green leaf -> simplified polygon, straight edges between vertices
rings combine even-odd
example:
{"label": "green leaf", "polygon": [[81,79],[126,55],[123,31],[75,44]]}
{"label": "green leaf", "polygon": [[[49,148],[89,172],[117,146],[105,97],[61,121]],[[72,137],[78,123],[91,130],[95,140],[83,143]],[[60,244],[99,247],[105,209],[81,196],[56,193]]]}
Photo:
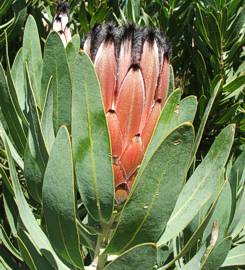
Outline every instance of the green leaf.
{"label": "green leaf", "polygon": [[77,223],[79,234],[81,244],[86,247],[92,250],[95,250],[96,246],[96,242],[97,236],[96,234],[91,234],[91,233],[84,225],[84,224],[77,221]]}
{"label": "green leaf", "polygon": [[12,243],[7,234],[2,225],[0,223],[0,239],[1,241],[4,245],[12,254],[12,255],[16,257],[17,259],[22,261],[22,260],[21,256],[19,252]]}
{"label": "green leaf", "polygon": [[213,106],[215,100],[222,86],[222,80],[219,80],[217,83],[218,77],[216,77],[213,82],[211,89],[212,94],[207,105],[203,116],[200,123],[196,137],[195,142],[192,153],[192,161],[194,160],[195,156],[200,144],[204,130],[206,124],[211,110]]}
{"label": "green leaf", "polygon": [[51,83],[52,85],[52,76],[48,85],[47,94],[45,101],[44,107],[41,120],[41,126],[43,134],[44,139],[46,144],[48,153],[50,153],[51,149],[55,139],[54,129],[53,122],[53,114],[54,110],[53,101],[53,93]]}
{"label": "green leaf", "polygon": [[222,266],[222,267],[235,266],[244,266],[245,264],[245,244],[240,244],[242,245],[239,245],[230,250]]}
{"label": "green leaf", "polygon": [[69,42],[66,48],[66,51],[68,63],[71,75],[71,78],[72,82],[75,80],[74,75],[74,71],[76,62],[74,61],[76,61],[76,57],[79,52],[78,50],[76,51],[75,45],[73,43]]}
{"label": "green leaf", "polygon": [[11,6],[13,1],[14,0],[4,0],[6,1],[1,1],[0,12],[0,17],[1,17],[6,14],[6,13]]}
{"label": "green leaf", "polygon": [[241,31],[245,24],[245,7],[243,6],[241,6],[240,10],[236,13],[237,15],[232,24],[229,25],[229,27],[225,33],[226,34],[225,36],[226,42],[226,46],[229,46],[232,42],[236,41],[238,37],[242,34],[244,35],[244,30],[243,32]]}
{"label": "green leaf", "polygon": [[5,130],[0,120],[0,136],[4,142],[5,139],[7,141],[12,155],[15,161],[22,170],[24,169],[24,164],[22,159],[18,153],[15,147],[12,143],[10,139],[5,131]]}
{"label": "green leaf", "polygon": [[201,265],[200,270],[215,270],[220,269],[220,267],[224,261],[230,249],[232,242],[231,237],[227,237],[220,243],[213,248],[209,253],[204,255],[205,258]]}
{"label": "green leaf", "polygon": [[55,134],[58,132],[59,127],[63,125],[70,126],[71,116],[71,89],[72,89],[70,73],[66,54],[65,49],[61,40],[59,36],[56,32],[51,32],[48,37],[45,45],[44,54],[44,58],[42,80],[41,105],[44,106],[45,99],[47,94],[48,86],[52,76],[52,82],[50,86],[50,90],[53,94],[53,122]]}
{"label": "green leaf", "polygon": [[55,269],[60,270],[70,270],[58,257],[54,251],[47,237],[41,229],[38,224],[25,198],[22,191],[16,171],[15,166],[8,146],[5,140],[5,148],[7,153],[7,157],[9,166],[11,179],[12,179],[16,202],[21,220],[26,229],[30,236],[32,241],[47,259],[48,259]]}
{"label": "green leaf", "polygon": [[34,198],[37,202],[41,203],[42,201],[42,190],[43,174],[38,164],[36,159],[32,154],[30,149],[34,149],[34,144],[31,135],[29,135],[29,142],[26,148],[24,156],[24,174],[28,190],[33,199]]}
{"label": "green leaf", "polygon": [[145,164],[147,164],[148,161],[159,145],[160,140],[165,136],[166,137],[178,124],[176,123],[177,113],[178,111],[181,94],[180,90],[175,90],[168,98],[165,104],[159,119],[158,122],[157,126],[154,131],[153,135],[149,144],[147,148],[147,150],[144,156],[144,159],[141,165],[141,168],[144,168]]}
{"label": "green leaf", "polygon": [[73,45],[76,52],[80,52],[79,51],[81,44],[81,39],[79,35],[80,34],[76,34],[72,36],[72,38],[71,42]]}
{"label": "green leaf", "polygon": [[7,220],[11,230],[12,235],[15,237],[17,236],[17,224],[19,216],[16,204],[14,198],[14,192],[5,173],[4,174],[4,170],[0,167],[2,177],[3,181],[3,195],[4,209]]}
{"label": "green leaf", "polygon": [[201,208],[210,200],[212,196],[214,191],[214,187],[217,180],[220,176],[227,161],[233,141],[234,133],[234,126],[230,125],[223,130],[215,140],[213,144],[208,153],[202,162],[196,169],[184,187],[178,199],[174,210],[169,220],[165,231],[158,243],[161,245],[165,243],[174,237],[186,227],[189,223],[196,215]]}
{"label": "green leaf", "polygon": [[[119,253],[136,244],[147,242],[156,242],[159,238],[164,229],[173,210],[178,196],[184,183],[191,150],[193,145],[194,135],[194,131],[192,125],[188,124],[183,124],[170,133],[169,137],[161,139],[159,147],[155,151],[143,169],[138,173],[135,184],[125,205],[121,213],[116,230],[114,234],[107,250],[108,253]],[[178,162],[178,169],[176,169],[176,162]]]}
{"label": "green leaf", "polygon": [[156,255],[157,257],[156,246],[153,244],[143,244],[135,247],[129,250],[128,250],[112,262],[105,267],[104,270],[133,270],[137,269],[144,270],[148,270],[153,269],[154,266],[156,262]]}
{"label": "green leaf", "polygon": [[2,64],[0,64],[0,97],[1,95],[0,101],[0,105],[4,118],[5,119],[9,129],[10,134],[19,153],[22,155],[24,154],[25,145],[26,141],[26,137],[24,131],[20,122],[9,92],[8,85],[6,79],[4,70],[2,66]]}
{"label": "green leaf", "polygon": [[5,248],[3,247],[5,246],[0,245],[0,269],[3,270],[21,270],[19,265],[17,264],[15,259],[11,256],[9,256],[9,254]]}
{"label": "green leaf", "polygon": [[223,92],[231,92],[229,93],[233,92],[242,86],[244,86],[245,84],[245,75],[241,75],[223,86]]}
{"label": "green leaf", "polygon": [[213,49],[215,53],[215,55],[220,57],[222,52],[221,35],[221,33],[218,21],[216,17],[210,12],[207,17],[206,20],[208,23],[208,31],[210,43],[209,44]]}
{"label": "green leaf", "polygon": [[233,238],[234,238],[239,235],[239,234],[245,226],[245,218],[244,214],[245,206],[245,191],[243,190],[242,189],[241,198],[238,200],[237,201],[236,205],[235,214],[232,223],[229,229],[230,232]]}
{"label": "green leaf", "polygon": [[[203,245],[193,257],[189,262],[182,267],[181,266],[181,270],[189,270],[198,269],[200,266],[200,261],[205,251],[205,246]],[[160,268],[159,270],[166,269],[164,268]]]}
{"label": "green leaf", "polygon": [[47,260],[34,245],[32,240],[28,234],[27,232],[20,228],[19,227],[17,240],[18,242],[19,248],[24,259],[24,260],[31,270],[36,270],[43,269],[52,270],[54,269],[51,265]]}
{"label": "green leaf", "polygon": [[35,20],[30,14],[29,16],[26,23],[24,31],[23,44],[23,59],[24,63],[28,63],[27,64],[30,74],[31,85],[33,86],[33,90],[35,98],[37,102],[37,105],[40,106],[41,104],[41,85],[42,63],[42,55],[39,37],[38,30]]}
{"label": "green leaf", "polygon": [[[17,92],[14,84],[11,72],[10,64],[9,59],[8,45],[7,38],[8,38],[6,33],[5,31],[6,41],[6,49],[7,67],[6,72],[9,89],[10,95],[17,113],[22,121],[23,124],[27,127],[29,125],[25,116],[20,106],[19,101],[17,96]],[[23,61],[22,64],[23,66]]]}
{"label": "green leaf", "polygon": [[41,129],[41,126],[39,117],[37,109],[37,106],[30,79],[28,67],[26,65],[27,90],[27,100],[29,107],[29,112],[28,112],[30,127],[30,134],[32,138],[33,142],[34,149],[30,149],[42,172],[44,171],[47,163],[48,158],[48,154]]}
{"label": "green leaf", "polygon": [[[185,243],[186,242],[182,249],[179,252],[173,259],[161,268],[159,269],[167,269],[171,267],[175,262],[181,258],[195,245],[196,245],[201,238],[203,239],[202,235],[213,214],[220,197],[225,186],[225,182],[222,187],[219,190],[212,205],[211,206],[204,217],[198,225],[196,229],[188,240],[186,238],[184,234]],[[202,258],[200,257],[198,256],[198,258]]]}
{"label": "green leaf", "polygon": [[207,225],[203,235],[203,239],[206,239],[210,233],[212,229],[212,226],[215,221],[218,222],[219,226],[219,232],[218,241],[223,240],[225,237],[228,227],[230,219],[231,209],[231,204],[232,200],[231,195],[231,190],[229,182],[227,181],[224,188],[222,193],[218,201],[213,214],[210,220],[208,225]]}
{"label": "green leaf", "polygon": [[0,167],[0,173],[1,179],[4,185],[3,184],[4,189],[6,188],[11,195],[14,196],[14,193],[10,180],[7,175],[5,171],[7,169],[4,169],[1,165]]}
{"label": "green leaf", "polygon": [[43,209],[49,238],[53,246],[62,257],[71,264],[81,268],[83,268],[83,262],[81,257],[80,244],[77,226],[76,225],[76,199],[74,178],[71,148],[68,131],[65,127],[61,127],[59,130],[51,151],[44,177],[43,184]]}
{"label": "green leaf", "polygon": [[17,96],[20,107],[25,114],[28,108],[26,108],[27,104],[26,103],[26,93],[25,76],[23,60],[23,49],[21,48],[18,52],[15,57],[14,62],[12,66],[12,70],[11,71],[14,84],[16,91]]}
{"label": "green leaf", "polygon": [[[245,166],[244,168],[245,160],[245,151],[243,151],[238,157],[235,161],[232,167],[229,175],[229,179],[231,188],[232,196],[232,207],[231,220],[233,219],[234,213],[239,209],[236,207],[237,201],[237,192],[244,183],[245,179]],[[233,223],[237,223],[236,219],[235,221],[234,219]],[[239,218],[240,220],[240,215]]]}
{"label": "green leaf", "polygon": [[179,124],[186,122],[193,122],[194,120],[197,109],[197,98],[194,96],[189,96],[181,100],[179,106],[176,110],[178,112],[176,115],[177,120],[175,121]]}
{"label": "green leaf", "polygon": [[38,114],[36,101],[33,93],[28,70],[26,65],[27,90],[27,101],[29,109],[28,116],[30,125],[29,129],[28,138],[28,146],[26,147],[25,158],[25,169],[24,167],[25,174],[28,184],[29,190],[31,194],[35,200],[40,202],[41,200],[42,174],[43,175],[45,170],[48,159],[48,154],[41,129],[40,119]]}
{"label": "green leaf", "polygon": [[73,78],[72,107],[72,127],[73,149],[78,188],[84,203],[89,213],[95,220],[99,220],[105,222],[109,221],[112,214],[114,201],[114,188],[111,159],[110,154],[111,152],[108,132],[102,100],[100,86],[92,63],[90,59],[85,53],[77,55]]}
{"label": "green leaf", "polygon": [[203,13],[199,5],[198,4],[197,9],[195,16],[196,14],[196,19],[195,23],[197,28],[198,29],[200,34],[201,34],[203,39],[204,39],[206,44],[208,45],[210,42],[208,35],[207,29],[207,25],[204,24],[205,20],[203,18]]}

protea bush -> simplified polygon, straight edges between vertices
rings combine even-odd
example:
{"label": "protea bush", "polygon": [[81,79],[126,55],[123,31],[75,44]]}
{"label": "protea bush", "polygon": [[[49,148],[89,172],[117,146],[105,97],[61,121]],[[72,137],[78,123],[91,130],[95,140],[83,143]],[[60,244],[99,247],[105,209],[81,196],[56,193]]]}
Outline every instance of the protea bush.
{"label": "protea bush", "polygon": [[[1,224],[0,266],[4,269],[63,269],[126,270],[180,269],[184,270],[203,269],[234,269],[245,264],[244,257],[244,152],[235,159],[231,151],[234,139],[235,124],[228,125],[219,133],[205,156],[199,161],[196,157],[204,129],[216,98],[223,87],[223,79],[215,79],[212,84],[212,94],[206,107],[199,127],[194,130],[193,123],[197,109],[197,100],[193,95],[181,99],[182,91],[174,88],[174,83],[169,42],[163,33],[156,29],[130,24],[118,27],[111,23],[106,23],[96,26],[80,47],[80,37],[76,35],[71,36],[66,6],[61,4],[54,19],[53,28],[46,40],[42,51],[37,27],[33,17],[29,16],[25,26],[23,44],[12,65],[7,60],[6,71],[0,66],[0,103],[2,116],[0,126],[2,163],[0,167],[4,213]],[[5,53],[8,57],[8,45]]]}

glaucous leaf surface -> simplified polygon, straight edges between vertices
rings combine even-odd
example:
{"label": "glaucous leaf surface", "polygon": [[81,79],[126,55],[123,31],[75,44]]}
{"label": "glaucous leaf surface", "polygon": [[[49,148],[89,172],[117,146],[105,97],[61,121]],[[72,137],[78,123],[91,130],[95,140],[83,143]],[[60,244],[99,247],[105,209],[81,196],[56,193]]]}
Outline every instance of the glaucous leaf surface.
{"label": "glaucous leaf surface", "polygon": [[229,251],[228,255],[223,264],[222,267],[233,266],[244,266],[245,264],[245,244],[241,244],[241,245],[236,246]]}
{"label": "glaucous leaf surface", "polygon": [[52,76],[52,82],[50,85],[50,90],[53,94],[53,122],[55,134],[57,133],[60,126],[63,125],[70,127],[71,117],[71,88],[72,90],[71,78],[65,49],[61,40],[59,36],[56,32],[51,32],[48,37],[45,45],[44,52],[42,80],[41,103],[41,107],[43,108],[48,89],[49,82]]}
{"label": "glaucous leaf surface", "polygon": [[95,220],[99,220],[103,222],[108,222],[112,214],[114,199],[114,189],[111,158],[111,152],[108,131],[101,96],[100,85],[90,58],[84,53],[77,55],[75,66],[73,79],[72,102],[72,142],[78,188],[83,201],[89,213]]}
{"label": "glaucous leaf surface", "polygon": [[79,267],[83,267],[82,254],[80,250],[80,243],[76,221],[76,202],[75,185],[73,171],[73,165],[71,149],[71,145],[69,139],[69,134],[66,128],[63,125],[59,130],[51,151],[44,177],[43,184],[43,209],[48,233],[50,241],[55,249],[66,261]]}
{"label": "glaucous leaf surface", "polygon": [[42,61],[42,55],[40,42],[39,37],[38,29],[35,20],[30,14],[29,16],[26,23],[24,31],[23,44],[23,51],[22,49],[24,66],[27,64],[30,75],[30,80],[33,88],[33,92],[37,103],[39,107],[41,104],[41,87]]}
{"label": "glaucous leaf surface", "polygon": [[156,257],[157,253],[156,250],[156,246],[153,244],[142,244],[128,250],[124,253],[118,257],[104,268],[104,270],[133,270],[137,269],[146,270],[153,269],[154,266],[156,262]]}
{"label": "glaucous leaf surface", "polygon": [[204,206],[204,204],[210,200],[213,195],[215,183],[221,175],[224,167],[227,161],[231,148],[233,142],[234,132],[234,126],[230,125],[224,129],[217,137],[211,148],[206,156],[200,165],[196,169],[189,179],[181,192],[177,202],[174,210],[169,220],[165,231],[158,243],[161,245],[165,243],[182,231],[196,215],[200,209]]}
{"label": "glaucous leaf surface", "polygon": [[22,222],[30,236],[32,241],[35,245],[50,262],[51,264],[59,270],[70,270],[59,258],[53,249],[47,237],[42,230],[36,220],[32,212],[32,211],[27,202],[22,191],[16,171],[14,162],[11,156],[11,154],[8,146],[5,141],[5,147],[7,154],[8,161],[10,170],[10,174],[13,182],[13,188],[19,215]]}
{"label": "glaucous leaf surface", "polygon": [[[182,124],[175,129],[166,137],[161,140],[159,146],[154,152],[142,171],[141,169],[135,181],[135,185],[121,213],[116,230],[107,250],[108,253],[120,253],[130,247],[139,243],[150,242],[156,242],[163,231],[171,214],[179,194],[184,183],[190,158],[190,153],[193,146],[194,136],[194,131],[191,124]],[[178,167],[175,166],[177,161]]]}
{"label": "glaucous leaf surface", "polygon": [[0,96],[1,94],[0,103],[1,111],[2,111],[4,118],[8,126],[8,129],[11,136],[16,147],[16,148],[20,154],[23,154],[24,152],[26,140],[26,136],[14,106],[9,90],[4,70],[2,64],[0,64]]}

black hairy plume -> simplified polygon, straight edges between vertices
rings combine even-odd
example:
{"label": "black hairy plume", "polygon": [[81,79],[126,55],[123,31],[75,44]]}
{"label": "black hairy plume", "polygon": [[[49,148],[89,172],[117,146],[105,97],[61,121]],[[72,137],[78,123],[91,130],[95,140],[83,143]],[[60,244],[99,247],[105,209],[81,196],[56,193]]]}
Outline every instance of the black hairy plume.
{"label": "black hairy plume", "polygon": [[[171,47],[170,43],[168,39],[164,33],[157,29],[146,27],[139,27],[133,24],[129,24],[122,26],[117,26],[113,23],[110,22],[97,25],[92,29],[91,33],[87,37],[90,41],[90,55],[93,61],[94,61],[98,49],[102,42],[114,42],[115,48],[115,53],[116,57],[118,57],[120,50],[121,43],[129,39],[132,40],[132,66],[136,68],[139,64],[141,57],[143,49],[144,42],[147,41],[153,46],[154,42],[156,42],[158,47],[159,53],[159,61],[161,64],[162,56],[162,50],[167,58],[170,58],[171,54]],[[83,41],[80,45],[83,46]]]}
{"label": "black hairy plume", "polygon": [[56,14],[58,15],[62,13],[65,14],[69,14],[69,4],[67,2],[59,1],[57,3],[56,10]]}

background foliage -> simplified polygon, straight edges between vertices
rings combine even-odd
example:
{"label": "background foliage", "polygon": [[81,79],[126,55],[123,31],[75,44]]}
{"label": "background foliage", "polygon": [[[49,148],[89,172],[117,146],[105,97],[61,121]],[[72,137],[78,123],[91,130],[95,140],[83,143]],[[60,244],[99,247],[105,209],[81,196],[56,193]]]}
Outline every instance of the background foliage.
{"label": "background foliage", "polygon": [[[223,269],[240,269],[245,266],[244,255],[244,183],[245,105],[244,101],[245,77],[245,37],[245,6],[243,0],[149,1],[132,0],[118,1],[74,1],[69,1],[71,10],[71,28],[83,38],[95,25],[104,21],[113,21],[117,24],[132,23],[157,27],[166,32],[172,44],[172,62],[175,78],[173,88],[180,88],[171,95],[162,118],[162,123],[169,121],[168,131],[172,130],[171,125],[183,124],[184,119],[192,122],[194,117],[194,126],[197,134],[193,154],[194,163],[189,171],[190,178],[179,197],[176,211],[192,194],[195,189],[198,195],[194,196],[178,222],[169,221],[164,234],[160,239],[157,260],[158,269],[196,269],[196,262],[202,258],[202,269],[218,269],[223,263]],[[11,138],[4,147],[4,139],[0,140],[1,178],[1,227],[0,266],[9,269],[51,269],[50,262],[39,250],[46,250],[52,254],[62,270],[63,261],[67,261],[70,268],[72,264],[82,268],[83,263],[76,252],[79,248],[76,236],[78,232],[86,255],[85,264],[89,264],[97,251],[96,242],[101,244],[100,233],[100,226],[92,219],[87,220],[86,210],[82,202],[78,197],[78,222],[74,214],[72,204],[76,199],[73,189],[72,160],[66,160],[65,164],[56,163],[57,156],[68,157],[71,151],[67,129],[59,126],[65,124],[69,127],[71,120],[65,110],[55,116],[58,124],[54,129],[56,140],[50,132],[50,110],[52,110],[52,93],[56,87],[71,88],[79,67],[91,67],[84,57],[75,61],[73,48],[79,49],[79,41],[76,36],[73,40],[73,45],[65,51],[56,34],[50,34],[45,46],[56,5],[55,1],[1,0],[0,5],[0,38],[1,62],[4,68],[0,73],[1,91],[0,102],[1,138]],[[136,260],[136,266],[148,253],[148,259],[156,256],[155,246],[143,243],[130,251],[123,245],[121,240],[135,231],[126,229],[129,216],[144,216],[144,205],[135,213],[138,204],[147,202],[147,193],[155,194],[152,185],[144,190],[136,190],[120,218],[120,223],[108,249],[112,252],[126,249],[126,253],[104,269],[120,269],[121,265],[128,261]],[[182,131],[171,131],[172,137],[165,139],[171,142],[175,136],[174,132],[183,134],[183,140],[187,151],[192,132],[189,126],[181,125]],[[57,190],[54,183],[48,179],[57,179],[52,168],[60,172],[65,168],[65,172],[59,175],[61,187],[67,188],[66,198],[62,197],[62,190]],[[169,108],[174,108],[179,102],[183,119],[174,119]],[[67,227],[68,223],[70,231],[52,231],[52,225],[58,221]],[[58,70],[56,85],[50,79],[49,75],[54,74],[55,68],[62,66],[62,70]],[[48,207],[53,204],[67,214],[60,218],[58,213]],[[216,220],[222,225],[218,230],[220,236],[213,247],[211,239],[215,239],[217,230]],[[72,94],[64,90],[60,100],[70,100]],[[62,84],[63,71],[70,68],[72,73],[65,72],[66,86]],[[214,141],[213,150],[217,155],[210,154],[203,160]],[[149,269],[156,262],[149,259],[145,263]],[[62,260],[58,259],[50,245],[49,240],[54,247]],[[57,244],[57,239],[66,236],[65,243]],[[39,66],[44,66],[45,74],[38,74]],[[195,99],[188,95],[196,95],[198,103],[197,114],[194,114],[197,105]],[[40,228],[52,235],[48,240]],[[143,233],[151,224],[146,222],[142,228]],[[199,181],[208,170],[207,176],[201,185]],[[22,66],[22,56],[27,63],[28,68]],[[143,174],[140,184],[147,185]],[[64,245],[67,245],[68,253],[63,255]],[[220,177],[221,181],[217,184],[211,181]],[[142,242],[141,234],[134,243]],[[51,89],[46,97],[43,89]],[[225,127],[230,124],[236,124],[234,133],[232,126]],[[47,196],[41,198],[42,188]],[[228,255],[228,259],[224,262],[222,255]],[[30,16],[27,22],[29,13],[35,18],[36,24]],[[50,153],[53,142],[57,145]],[[63,199],[70,208],[63,206]],[[34,152],[38,159],[31,158]],[[27,92],[27,99],[23,92],[24,88]],[[159,139],[156,129],[155,140]],[[28,209],[33,209],[34,217]],[[35,245],[30,241],[35,237]],[[205,200],[210,193],[212,198]],[[27,141],[29,149],[24,148]],[[23,171],[23,159],[26,163]],[[9,177],[13,180],[9,186]],[[31,113],[25,108],[32,108]],[[66,179],[72,180],[67,185]],[[73,237],[72,244],[68,237]],[[238,256],[240,261],[233,260]],[[152,213],[152,221],[156,216]],[[18,185],[19,178],[22,188]],[[17,166],[17,172],[12,158]],[[102,228],[104,234],[107,228]],[[194,109],[189,113],[188,108]],[[110,200],[107,204],[112,207]],[[173,238],[171,243],[165,244]],[[107,192],[111,192],[109,186]]]}

